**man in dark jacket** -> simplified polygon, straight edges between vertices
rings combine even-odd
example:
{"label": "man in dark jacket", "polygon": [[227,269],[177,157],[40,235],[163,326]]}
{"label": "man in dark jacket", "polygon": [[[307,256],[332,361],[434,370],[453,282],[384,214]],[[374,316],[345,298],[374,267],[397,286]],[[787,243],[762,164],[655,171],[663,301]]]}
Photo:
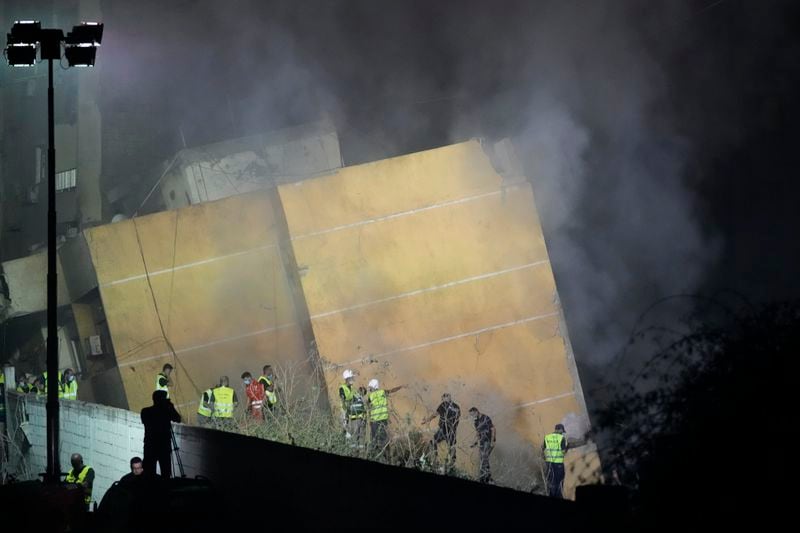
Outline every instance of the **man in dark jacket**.
{"label": "man in dark jacket", "polygon": [[152,393],[153,406],[142,409],[141,414],[141,419],[145,429],[144,444],[144,472],[149,475],[155,475],[157,462],[160,467],[161,476],[167,478],[171,477],[172,422],[181,422],[181,417],[167,397],[166,391],[157,390]]}
{"label": "man in dark jacket", "polygon": [[476,441],[471,447],[479,446],[479,455],[480,459],[479,472],[479,482],[484,483],[488,483],[492,481],[489,457],[494,448],[496,440],[496,430],[490,417],[480,412],[476,407],[471,407],[469,413],[473,419],[476,432]]}
{"label": "man in dark jacket", "polygon": [[437,463],[438,453],[438,445],[442,442],[446,442],[448,446],[448,460],[444,469],[448,470],[454,466],[456,459],[456,440],[457,430],[461,415],[460,406],[453,401],[450,393],[444,393],[441,398],[441,402],[436,411],[423,421],[423,424],[427,424],[438,416],[439,418],[439,427],[429,445],[429,454],[433,461]]}

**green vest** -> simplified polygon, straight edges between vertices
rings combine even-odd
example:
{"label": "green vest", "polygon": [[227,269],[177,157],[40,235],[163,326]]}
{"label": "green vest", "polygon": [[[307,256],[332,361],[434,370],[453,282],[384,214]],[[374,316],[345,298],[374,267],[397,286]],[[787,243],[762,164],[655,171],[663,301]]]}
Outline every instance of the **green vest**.
{"label": "green vest", "polygon": [[[90,468],[91,467],[85,464],[80,473],[76,477],[75,474],[74,469],[71,469],[67,476],[65,480],[68,483],[80,483],[84,482]],[[86,505],[89,505],[91,502],[92,487],[86,487],[84,500]]]}
{"label": "green vest", "polygon": [[273,383],[268,377],[263,375],[258,378],[258,382],[263,384],[265,392],[265,394],[269,407],[274,406],[277,402],[277,396],[274,390],[269,392],[268,387],[272,387]]}
{"label": "green vest", "polygon": [[385,390],[379,389],[369,393],[370,411],[370,421],[373,422],[388,420],[389,415],[388,406],[388,402]]}
{"label": "green vest", "polygon": [[212,389],[208,388],[201,396],[197,413],[202,416],[211,417],[212,413],[210,406],[204,402],[203,396],[207,396],[210,400],[212,393]]}
{"label": "green vest", "polygon": [[363,419],[365,416],[365,407],[363,399],[360,394],[355,391],[353,387],[344,383],[340,385],[340,390],[343,391],[344,396],[345,410],[350,419]]}
{"label": "green vest", "polygon": [[212,417],[217,418],[232,418],[233,414],[233,400],[234,390],[228,387],[221,386],[213,389],[214,403],[214,409],[212,413]]}
{"label": "green vest", "polygon": [[17,392],[26,394],[30,392],[32,387],[25,383],[23,383],[17,385],[16,390]]}
{"label": "green vest", "polygon": [[545,436],[545,448],[544,453],[545,461],[551,463],[564,463],[564,459],[565,451],[561,449],[562,442],[565,438],[563,434],[557,433],[552,433]]}
{"label": "green vest", "polygon": [[77,400],[77,391],[78,387],[77,384],[77,380],[73,379],[73,381],[68,383],[64,383],[62,386],[62,390],[63,398],[67,400]]}
{"label": "green vest", "polygon": [[160,384],[160,380],[162,377],[168,380],[167,376],[161,372],[157,374],[155,382],[155,390],[162,390],[166,391],[168,400],[170,398],[169,394],[169,390],[167,386],[161,386]]}
{"label": "green vest", "polygon": [[[59,371],[57,374],[57,380],[58,398],[63,398],[64,396],[62,385],[62,373]],[[44,391],[41,393],[47,395],[48,383],[48,374],[45,370],[42,375],[44,380]]]}

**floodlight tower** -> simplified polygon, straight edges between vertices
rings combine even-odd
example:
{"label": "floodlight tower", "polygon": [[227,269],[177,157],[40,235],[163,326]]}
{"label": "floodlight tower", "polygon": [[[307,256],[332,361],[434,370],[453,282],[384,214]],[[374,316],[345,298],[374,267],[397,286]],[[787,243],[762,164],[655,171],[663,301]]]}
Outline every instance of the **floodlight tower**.
{"label": "floodlight tower", "polygon": [[6,58],[11,67],[29,67],[36,64],[37,49],[41,49],[41,61],[48,60],[48,187],[47,292],[47,422],[47,470],[43,477],[46,482],[59,483],[61,476],[59,453],[59,424],[57,316],[56,230],[55,173],[53,60],[61,61],[62,56],[61,49],[63,43],[64,55],[70,67],[94,67],[96,52],[102,40],[103,23],[84,22],[77,26],[65,38],[62,30],[42,28],[40,21],[16,21],[7,37]]}

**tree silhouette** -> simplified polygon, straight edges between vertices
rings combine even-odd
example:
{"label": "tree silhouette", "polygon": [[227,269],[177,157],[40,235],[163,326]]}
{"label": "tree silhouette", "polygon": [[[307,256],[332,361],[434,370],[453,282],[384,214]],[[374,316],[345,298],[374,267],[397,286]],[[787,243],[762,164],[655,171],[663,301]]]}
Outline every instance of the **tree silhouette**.
{"label": "tree silhouette", "polygon": [[599,412],[598,425],[608,447],[604,464],[613,479],[634,489],[632,503],[634,522],[651,530],[701,525],[711,527],[756,514],[762,522],[772,520],[784,512],[789,493],[785,485],[794,480],[795,460],[790,435],[795,424],[791,411],[796,402],[792,383],[794,362],[800,352],[800,302],[790,302],[731,310],[722,320],[695,321],[687,334],[678,335],[648,361],[644,368],[616,390],[612,400]]}

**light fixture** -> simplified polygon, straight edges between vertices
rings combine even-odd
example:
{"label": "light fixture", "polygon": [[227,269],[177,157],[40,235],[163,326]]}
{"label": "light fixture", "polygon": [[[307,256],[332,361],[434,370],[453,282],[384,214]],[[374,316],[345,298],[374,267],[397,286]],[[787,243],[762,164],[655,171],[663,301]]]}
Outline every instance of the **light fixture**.
{"label": "light fixture", "polygon": [[13,40],[13,42],[21,44],[31,44],[35,45],[39,40],[39,34],[41,30],[41,23],[38,21],[26,20],[24,21],[15,21],[10,34],[8,34],[9,41]]}
{"label": "light fixture", "polygon": [[103,24],[94,22],[84,22],[80,25],[74,26],[72,31],[68,33],[64,41],[64,54],[70,67],[90,67],[94,66],[97,48],[99,47],[102,40]]}
{"label": "light fixture", "polygon": [[36,63],[37,49],[35,44],[31,44],[11,43],[6,49],[6,58],[9,65],[13,67],[27,67],[34,66]]}
{"label": "light fixture", "polygon": [[[48,373],[54,377],[58,372],[59,364],[57,332],[58,283],[56,241],[56,190],[55,109],[53,63],[62,60],[61,46],[64,42],[64,53],[71,66],[94,66],[96,49],[102,40],[103,24],[90,22],[75,26],[66,39],[62,30],[55,28],[41,28],[39,21],[16,21],[7,37],[6,58],[11,66],[29,66],[36,63],[37,48],[40,52],[41,60],[47,64],[47,116],[48,150],[47,180],[48,196],[47,237],[47,344],[46,367]],[[60,422],[57,380],[51,378],[48,382],[46,408],[47,468],[43,481],[56,485],[61,483],[61,470],[59,454],[60,436]]]}
{"label": "light fixture", "polygon": [[36,65],[37,46],[41,29],[41,23],[37,21],[15,21],[9,34],[7,34],[7,46],[5,50],[5,55],[9,65],[15,67],[27,67]]}

